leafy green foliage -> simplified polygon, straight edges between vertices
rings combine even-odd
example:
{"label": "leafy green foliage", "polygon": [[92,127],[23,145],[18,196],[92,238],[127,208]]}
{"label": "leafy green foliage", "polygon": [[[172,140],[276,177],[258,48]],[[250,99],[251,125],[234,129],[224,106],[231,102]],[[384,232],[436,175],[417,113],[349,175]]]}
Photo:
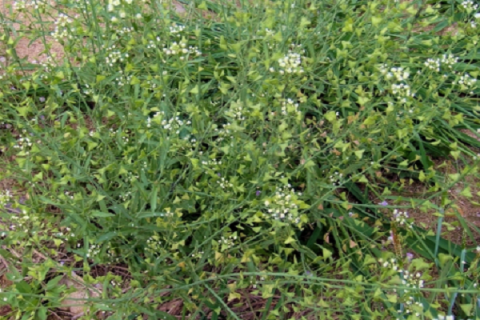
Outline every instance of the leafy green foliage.
{"label": "leafy green foliage", "polygon": [[[14,158],[6,173],[18,181],[18,192],[28,192],[28,201],[0,215],[8,228],[2,236],[2,244],[10,250],[26,249],[6,273],[12,284],[1,296],[18,317],[43,319],[68,296],[57,286],[63,274],[80,273],[86,286],[102,287],[101,297],[90,297],[84,317],[93,317],[100,311],[114,319],[146,316],[173,319],[161,306],[181,299],[181,316],[191,319],[240,319],[327,318],[339,312],[346,318],[437,318],[442,315],[477,316],[478,250],[441,238],[444,211],[455,207],[445,196],[439,205],[428,200],[446,194],[468,175],[477,173],[478,160],[473,147],[479,147],[478,28],[459,19],[457,35],[436,34],[451,23],[447,14],[432,6],[386,1],[288,1],[241,3],[194,1],[186,5],[187,12],[179,18],[169,3],[144,1],[144,5],[115,1],[58,1],[55,6],[17,3],[13,15],[24,14],[38,23],[28,37],[45,40],[50,35],[65,49],[63,59],[50,55],[44,64],[30,64],[15,53],[16,35],[9,24],[3,25],[7,60],[0,81],[0,140],[8,146],[2,152]],[[415,225],[394,193],[404,190],[414,180],[429,187],[430,199],[410,199],[412,208],[436,211],[440,217],[436,235]],[[449,157],[463,163],[461,172],[445,177],[435,166],[435,160]],[[55,16],[54,23],[40,23],[41,13]],[[457,11],[474,19],[474,13],[458,5]],[[250,296],[266,300],[259,311]],[[109,272],[94,276],[92,269],[103,267]],[[115,274],[117,269],[128,270],[128,276]],[[379,204],[369,200],[373,197],[387,200]],[[475,138],[458,130],[470,129]],[[16,200],[8,193],[5,204]],[[36,264],[39,253],[46,261]]]}

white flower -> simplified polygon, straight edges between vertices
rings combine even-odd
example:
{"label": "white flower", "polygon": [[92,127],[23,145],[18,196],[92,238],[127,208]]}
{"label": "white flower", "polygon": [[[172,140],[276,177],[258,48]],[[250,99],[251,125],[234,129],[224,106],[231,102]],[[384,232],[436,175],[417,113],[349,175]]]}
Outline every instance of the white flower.
{"label": "white flower", "polygon": [[425,63],[424,63],[427,68],[432,70],[435,71],[440,72],[440,59],[434,59],[430,58],[426,60]]}
{"label": "white flower", "polygon": [[442,56],[441,62],[445,64],[450,68],[452,68],[455,63],[457,63],[458,59],[458,57],[456,57],[450,54],[446,54]]}
{"label": "white flower", "polygon": [[461,5],[468,11],[472,11],[478,9],[478,5],[476,4],[471,0],[464,0]]}
{"label": "white flower", "polygon": [[300,54],[296,53],[291,50],[289,50],[288,54],[282,58],[278,59],[278,63],[281,69],[279,70],[280,74],[284,74],[286,72],[290,74],[294,73],[295,74],[300,74],[304,72],[303,68],[301,67],[302,61],[302,57]]}
{"label": "white flower", "polygon": [[[461,88],[467,89],[473,87],[477,81],[477,79],[476,78],[472,78],[469,74],[465,74],[460,77],[460,78],[456,83],[457,84],[461,86],[463,87]],[[455,85],[455,81],[454,83]]]}
{"label": "white flower", "polygon": [[407,80],[410,74],[408,71],[409,70],[405,70],[401,67],[395,67],[391,68],[389,73],[387,74],[387,78],[389,79],[393,77],[395,77],[398,81],[402,81]]}

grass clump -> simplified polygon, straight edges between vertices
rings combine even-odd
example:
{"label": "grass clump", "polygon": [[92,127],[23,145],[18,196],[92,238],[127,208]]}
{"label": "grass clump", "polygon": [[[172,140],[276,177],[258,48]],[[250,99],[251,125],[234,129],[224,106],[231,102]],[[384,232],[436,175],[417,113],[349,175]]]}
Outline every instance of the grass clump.
{"label": "grass clump", "polygon": [[[45,319],[50,315],[66,314],[65,301],[72,303],[71,292],[85,293],[76,299],[82,311],[73,317],[123,319],[147,317],[163,319],[286,319],[364,318],[437,319],[444,317],[473,318],[480,316],[477,303],[478,262],[477,231],[463,216],[448,192],[466,177],[478,175],[479,86],[478,31],[475,12],[460,4],[376,1],[261,1],[254,3],[194,1],[184,4],[185,14],[177,15],[172,3],[160,1],[63,1],[48,3],[17,2],[4,20],[2,37],[6,56],[0,81],[1,131],[2,151],[6,169],[2,174],[17,181],[15,189],[2,193],[2,248],[8,282],[0,296],[10,315],[24,319]],[[22,37],[44,42],[46,58],[40,65],[19,57],[15,46]],[[438,215],[438,229],[422,229],[407,212],[413,208]],[[441,234],[446,212],[457,216],[449,226],[464,228],[461,244],[448,241]],[[406,199],[397,195],[414,182],[423,184],[428,190],[427,197]],[[459,171],[445,176],[434,163],[447,158],[455,160]],[[474,201],[478,185],[464,185],[462,195]],[[65,50],[56,57],[48,51],[54,40]],[[455,23],[456,34],[440,32]],[[25,21],[18,30],[12,23],[21,18]],[[73,272],[81,287],[70,285]]]}

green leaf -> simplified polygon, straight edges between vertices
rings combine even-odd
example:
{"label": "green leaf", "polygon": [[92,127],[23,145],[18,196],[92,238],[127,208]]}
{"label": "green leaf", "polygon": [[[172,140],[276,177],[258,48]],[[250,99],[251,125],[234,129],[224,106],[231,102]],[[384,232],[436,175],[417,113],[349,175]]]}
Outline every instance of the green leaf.
{"label": "green leaf", "polygon": [[62,275],[54,278],[47,283],[46,288],[47,291],[51,290],[57,287],[58,283],[63,277],[63,275]]}
{"label": "green leaf", "polygon": [[29,294],[33,293],[32,290],[31,286],[25,281],[22,280],[16,284],[16,288],[20,293],[25,294]]}
{"label": "green leaf", "polygon": [[24,107],[17,107],[16,110],[20,116],[24,117],[28,117],[27,116],[30,110],[30,107],[26,106]]}
{"label": "green leaf", "polygon": [[324,259],[327,259],[331,257],[333,253],[331,253],[333,252],[329,250],[324,247],[325,248],[322,248],[323,255]]}
{"label": "green leaf", "polygon": [[461,304],[460,306],[462,310],[465,314],[467,316],[471,316],[472,314],[473,304]]}
{"label": "green leaf", "polygon": [[356,156],[358,159],[362,159],[363,155],[363,154],[365,150],[358,150],[354,152]]}
{"label": "green leaf", "polygon": [[47,308],[45,307],[40,307],[36,314],[36,319],[42,320],[46,320],[47,318]]}
{"label": "green leaf", "polygon": [[154,217],[163,217],[167,214],[166,213],[160,212],[141,212],[137,217],[138,219],[142,219]]}
{"label": "green leaf", "polygon": [[200,91],[199,86],[200,85],[197,85],[193,87],[190,91],[190,93],[194,94],[196,94],[194,95],[199,94]]}
{"label": "green leaf", "polygon": [[332,123],[336,121],[337,118],[336,113],[337,112],[331,111],[330,111],[325,114],[325,118],[330,122]]}
{"label": "green leaf", "polygon": [[306,26],[307,26],[312,22],[305,17],[302,17],[301,19],[299,28],[302,29]]}
{"label": "green leaf", "polygon": [[373,16],[372,19],[372,24],[373,26],[377,26],[382,22],[382,18],[381,17],[377,17]]}
{"label": "green leaf", "polygon": [[154,187],[151,193],[150,197],[150,201],[151,211],[154,213],[157,207],[157,196],[158,190],[157,192],[157,187]]}
{"label": "green leaf", "polygon": [[471,192],[470,187],[466,187],[460,194],[465,197],[470,198],[472,197],[472,193]]}
{"label": "green leaf", "polygon": [[93,217],[114,217],[115,215],[111,213],[104,212],[98,211],[93,211],[91,215]]}

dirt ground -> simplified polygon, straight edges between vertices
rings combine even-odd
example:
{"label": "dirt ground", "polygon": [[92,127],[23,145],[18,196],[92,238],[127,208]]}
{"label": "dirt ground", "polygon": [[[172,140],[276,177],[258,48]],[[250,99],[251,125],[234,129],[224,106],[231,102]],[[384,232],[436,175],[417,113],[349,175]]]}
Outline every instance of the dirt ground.
{"label": "dirt ground", "polygon": [[[45,62],[47,58],[45,51],[45,46],[42,39],[40,39],[33,41],[25,37],[20,39],[16,47],[19,58],[26,58],[31,63],[37,63],[39,64]],[[3,23],[5,23],[11,28],[17,31],[19,31],[22,26],[26,27],[31,26],[24,15],[19,15],[15,21],[7,18]],[[47,42],[51,47],[50,52],[57,60],[61,60],[64,55],[63,47],[51,37],[46,37]],[[0,0],[0,13],[7,17],[11,17],[11,13],[13,12],[13,8],[12,8],[14,1],[10,0]],[[180,3],[173,1],[173,8],[180,14],[186,13],[186,9]],[[54,19],[46,14],[41,17],[45,21],[53,21]],[[50,1],[50,5],[54,5],[54,1]],[[0,58],[1,56],[1,50],[0,52]]]}

